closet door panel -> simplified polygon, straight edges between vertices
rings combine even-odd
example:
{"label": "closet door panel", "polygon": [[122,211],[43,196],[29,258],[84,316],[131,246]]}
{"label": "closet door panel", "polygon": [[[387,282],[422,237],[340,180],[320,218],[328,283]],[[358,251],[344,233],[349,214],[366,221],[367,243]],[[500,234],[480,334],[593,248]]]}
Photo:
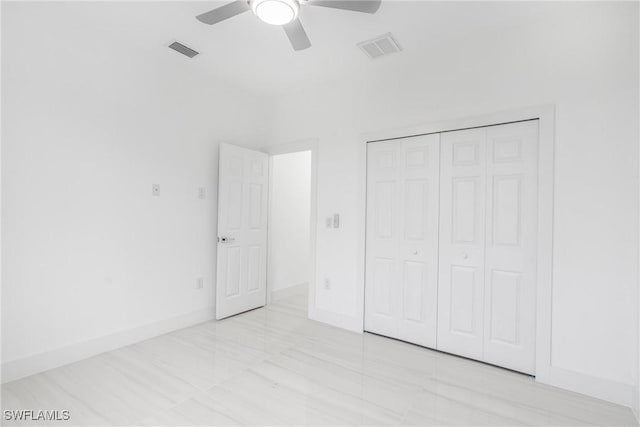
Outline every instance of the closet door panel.
{"label": "closet door panel", "polygon": [[441,137],[440,233],[439,238],[440,248],[439,263],[437,349],[481,360],[483,355],[483,327],[484,283],[485,191],[486,163],[485,159],[486,129],[475,129],[443,133]]}
{"label": "closet door panel", "polygon": [[397,336],[402,295],[401,270],[399,247],[401,228],[401,202],[402,198],[401,165],[401,144],[394,141],[368,144],[367,157],[367,218],[366,251],[365,330],[389,336]]}
{"label": "closet door panel", "polygon": [[439,135],[429,135],[368,144],[367,193],[367,226],[365,310],[365,330],[426,346],[435,347],[437,314],[438,204],[438,193]]}
{"label": "closet door panel", "polygon": [[439,181],[439,134],[401,139],[402,151],[403,213],[402,232],[399,244],[402,263],[402,303],[398,338],[414,343],[435,348],[437,331],[436,327],[437,321],[438,217]]}
{"label": "closet door panel", "polygon": [[537,190],[537,157],[538,121],[529,121],[487,128],[487,191],[486,272],[484,354],[485,361],[529,374],[535,374],[535,333]]}

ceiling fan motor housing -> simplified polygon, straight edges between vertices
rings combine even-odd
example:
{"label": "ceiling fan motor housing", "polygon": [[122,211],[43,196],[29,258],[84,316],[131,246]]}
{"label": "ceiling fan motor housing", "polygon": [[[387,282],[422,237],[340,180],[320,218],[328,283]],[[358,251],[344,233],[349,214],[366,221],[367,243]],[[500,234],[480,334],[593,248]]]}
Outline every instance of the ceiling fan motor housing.
{"label": "ceiling fan motor housing", "polygon": [[300,6],[298,0],[250,0],[250,5],[253,12],[258,18],[267,23],[273,25],[284,25],[293,21],[297,18]]}

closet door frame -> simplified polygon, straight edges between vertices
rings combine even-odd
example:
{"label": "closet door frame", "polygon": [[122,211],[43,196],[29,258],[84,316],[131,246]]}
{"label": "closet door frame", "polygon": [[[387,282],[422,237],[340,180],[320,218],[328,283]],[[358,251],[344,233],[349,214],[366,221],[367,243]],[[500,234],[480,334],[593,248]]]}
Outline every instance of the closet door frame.
{"label": "closet door frame", "polygon": [[359,152],[359,187],[361,219],[358,231],[360,268],[358,276],[357,303],[357,311],[353,317],[339,320],[336,325],[364,333],[365,270],[366,216],[367,144],[376,142],[426,134],[488,126],[531,120],[538,120],[539,129],[538,150],[538,178],[537,253],[536,274],[537,278],[536,301],[536,364],[535,375],[537,381],[566,388],[570,386],[570,380],[563,380],[562,373],[551,364],[551,334],[553,235],[554,148],[555,120],[555,105],[544,105],[499,112],[484,115],[427,123],[401,129],[362,133],[360,137]]}

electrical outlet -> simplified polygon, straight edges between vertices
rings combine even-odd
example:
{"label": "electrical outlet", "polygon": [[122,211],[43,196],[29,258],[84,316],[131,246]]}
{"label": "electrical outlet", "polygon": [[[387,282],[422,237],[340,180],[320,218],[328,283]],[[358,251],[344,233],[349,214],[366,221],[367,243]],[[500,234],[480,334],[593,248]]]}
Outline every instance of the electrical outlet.
{"label": "electrical outlet", "polygon": [[152,196],[160,196],[160,188],[159,184],[152,184]]}
{"label": "electrical outlet", "polygon": [[199,289],[197,290],[203,289],[204,285],[204,279],[202,277],[198,277],[196,283],[196,289]]}
{"label": "electrical outlet", "polygon": [[199,199],[205,199],[206,195],[206,191],[204,187],[200,187],[198,190],[198,195]]}
{"label": "electrical outlet", "polygon": [[327,278],[325,278],[324,281],[324,289],[329,290],[331,289],[331,283],[329,279]]}

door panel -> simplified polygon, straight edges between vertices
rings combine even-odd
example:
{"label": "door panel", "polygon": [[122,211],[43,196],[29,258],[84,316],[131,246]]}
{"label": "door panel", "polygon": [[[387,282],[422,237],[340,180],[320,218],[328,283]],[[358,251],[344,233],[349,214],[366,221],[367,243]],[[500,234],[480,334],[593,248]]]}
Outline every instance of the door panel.
{"label": "door panel", "polygon": [[451,241],[458,244],[474,244],[478,236],[477,223],[478,212],[476,207],[483,202],[478,198],[479,189],[482,184],[479,177],[463,177],[452,179],[451,232],[452,236]]}
{"label": "door panel", "polygon": [[225,285],[227,297],[236,296],[240,295],[241,267],[241,248],[237,246],[231,246],[226,248],[226,283]]}
{"label": "door panel", "polygon": [[393,315],[393,310],[392,303],[394,296],[392,292],[395,289],[394,282],[396,278],[395,271],[395,260],[384,258],[377,258],[375,261],[375,266],[374,270],[375,276],[373,281],[374,305],[374,314],[389,317]]}
{"label": "door panel", "polygon": [[533,375],[535,368],[536,231],[537,223],[537,157],[538,121],[529,121],[487,128],[487,182],[491,183],[487,190],[487,213],[485,327],[484,357],[485,361]]}
{"label": "door panel", "polygon": [[249,183],[249,228],[253,230],[260,230],[263,224],[263,220],[262,216],[266,214],[263,208],[263,195],[265,192],[261,183]]}
{"label": "door panel", "polygon": [[394,222],[398,221],[394,217],[395,202],[397,181],[384,181],[376,182],[373,184],[375,188],[375,223],[376,233],[375,238],[382,239],[392,239],[394,235]]}
{"label": "door panel", "polygon": [[498,245],[508,245],[519,246],[521,239],[522,201],[522,175],[498,175],[493,177],[491,190],[493,193],[492,210],[493,214],[491,219],[493,229],[492,234],[493,242]]}
{"label": "door panel", "polygon": [[404,316],[406,320],[412,321],[421,322],[423,318],[423,298],[424,294],[426,267],[424,262],[405,261],[404,265],[403,286],[405,291],[403,304],[404,306]]}
{"label": "door panel", "polygon": [[437,271],[438,197],[439,135],[428,135],[385,142],[368,144],[367,199],[367,256],[365,310],[365,330],[427,346],[436,347],[437,297]]}
{"label": "door panel", "polygon": [[428,206],[428,182],[423,180],[405,181],[404,213],[405,235],[405,240],[418,241],[424,239],[426,233],[425,222]]}
{"label": "door panel", "polygon": [[507,271],[493,270],[489,282],[488,309],[489,333],[488,340],[491,341],[514,345],[518,345],[520,340],[519,321],[521,317],[520,308],[521,278],[521,274]]}
{"label": "door panel", "polygon": [[221,143],[219,162],[218,229],[216,299],[216,318],[219,319],[265,305],[266,299],[266,254],[267,220],[268,156],[264,153]]}
{"label": "door panel", "polygon": [[439,279],[438,284],[438,349],[476,359],[482,359],[483,351],[484,257],[485,193],[485,151],[486,129],[474,129],[443,133],[441,138],[440,233]]}
{"label": "door panel", "polygon": [[248,292],[254,292],[260,290],[260,276],[261,268],[260,264],[263,257],[262,256],[263,248],[258,245],[254,246],[248,246],[248,275],[247,286]]}
{"label": "door panel", "polygon": [[436,344],[437,328],[438,211],[439,183],[439,149],[440,135],[439,134],[400,139],[402,153],[401,178],[403,183],[402,194],[402,234],[399,241],[399,254],[402,265],[401,271],[402,295],[398,338],[418,344],[435,348]]}
{"label": "door panel", "polygon": [[365,307],[365,330],[397,338],[399,325],[398,319],[402,295],[402,287],[399,278],[399,243],[401,172],[400,158],[401,150],[400,144],[395,142],[368,143],[367,200],[366,270]]}
{"label": "door panel", "polygon": [[474,333],[478,329],[476,324],[477,318],[476,312],[477,306],[474,295],[476,287],[475,279],[477,275],[476,268],[467,266],[451,265],[451,277],[449,299],[450,297],[450,312],[456,314],[449,317],[449,331],[452,333],[465,334],[473,337]]}
{"label": "door panel", "polygon": [[229,230],[240,230],[242,223],[243,195],[243,189],[242,176],[229,177],[230,178],[227,184],[226,183],[228,197],[227,206],[227,221],[226,228]]}

